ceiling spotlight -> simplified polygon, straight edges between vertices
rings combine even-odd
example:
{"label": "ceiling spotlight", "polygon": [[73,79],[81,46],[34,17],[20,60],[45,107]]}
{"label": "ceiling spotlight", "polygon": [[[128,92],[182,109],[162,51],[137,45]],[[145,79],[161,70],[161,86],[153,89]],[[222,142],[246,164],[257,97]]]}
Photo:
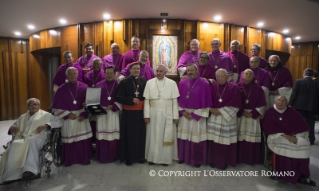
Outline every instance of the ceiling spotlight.
{"label": "ceiling spotlight", "polygon": [[21,33],[17,31],[13,33],[16,35],[19,36],[21,35]]}
{"label": "ceiling spotlight", "polygon": [[166,21],[166,19],[164,17],[163,20],[164,24]]}
{"label": "ceiling spotlight", "polygon": [[34,29],[35,27],[32,25],[28,25],[29,30],[30,29]]}
{"label": "ceiling spotlight", "polygon": [[288,33],[289,31],[290,30],[287,29],[283,30],[283,33]]}
{"label": "ceiling spotlight", "polygon": [[41,37],[38,35],[33,35],[33,37],[39,39]]}
{"label": "ceiling spotlight", "polygon": [[291,46],[292,50],[294,47],[295,46]]}
{"label": "ceiling spotlight", "polygon": [[109,20],[110,18],[110,14],[105,14],[103,15],[104,19]]}
{"label": "ceiling spotlight", "polygon": [[220,15],[216,15],[214,18],[215,21],[220,21],[222,17]]}
{"label": "ceiling spotlight", "polygon": [[262,26],[265,24],[263,22],[259,22],[258,24],[257,22],[257,26],[261,27]]}
{"label": "ceiling spotlight", "polygon": [[295,37],[296,40],[299,40],[300,38],[300,36]]}
{"label": "ceiling spotlight", "polygon": [[66,24],[67,21],[64,19],[60,19],[60,23],[62,24]]}

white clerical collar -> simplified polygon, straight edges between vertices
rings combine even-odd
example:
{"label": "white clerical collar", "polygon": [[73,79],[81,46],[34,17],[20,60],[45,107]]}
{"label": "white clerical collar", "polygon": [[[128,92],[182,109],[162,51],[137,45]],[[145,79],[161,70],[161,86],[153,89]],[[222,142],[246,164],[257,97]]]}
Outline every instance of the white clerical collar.
{"label": "white clerical collar", "polygon": [[160,79],[157,78],[157,80],[161,82],[164,81],[165,77],[164,75],[164,78]]}
{"label": "white clerical collar", "polygon": [[277,112],[282,114],[283,113],[287,110],[287,106],[285,109],[281,110],[277,109],[276,105],[274,103],[274,108]]}

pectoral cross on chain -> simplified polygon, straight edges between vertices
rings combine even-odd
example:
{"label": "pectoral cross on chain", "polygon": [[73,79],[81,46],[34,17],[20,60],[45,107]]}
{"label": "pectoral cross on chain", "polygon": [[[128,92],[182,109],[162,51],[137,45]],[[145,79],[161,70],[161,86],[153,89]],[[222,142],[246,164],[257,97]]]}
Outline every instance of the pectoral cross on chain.
{"label": "pectoral cross on chain", "polygon": [[136,97],[138,97],[139,93],[137,90],[135,93]]}

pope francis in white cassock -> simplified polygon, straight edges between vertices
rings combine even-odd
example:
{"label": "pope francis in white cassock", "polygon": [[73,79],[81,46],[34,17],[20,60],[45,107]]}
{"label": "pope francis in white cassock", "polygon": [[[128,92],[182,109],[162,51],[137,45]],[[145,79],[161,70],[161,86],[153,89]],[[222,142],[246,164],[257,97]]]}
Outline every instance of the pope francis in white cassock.
{"label": "pope francis in white cassock", "polygon": [[156,70],[156,77],[148,81],[145,88],[143,97],[145,97],[144,108],[144,118],[147,125],[145,157],[148,161],[151,166],[155,163],[165,165],[165,166],[172,163],[172,160],[177,160],[177,151],[176,124],[179,118],[178,111],[178,106],[177,99],[180,95],[175,81],[172,80],[165,77],[167,70],[165,66],[160,64]]}
{"label": "pope francis in white cassock", "polygon": [[39,172],[39,151],[43,146],[47,137],[47,133],[45,129],[49,128],[47,127],[55,128],[63,126],[60,122],[55,120],[53,115],[47,112],[40,109],[40,102],[37,98],[32,98],[27,101],[28,112],[20,116],[16,122],[10,127],[10,132],[15,135],[14,140],[6,151],[3,153],[0,164],[0,183],[20,179],[33,179]]}

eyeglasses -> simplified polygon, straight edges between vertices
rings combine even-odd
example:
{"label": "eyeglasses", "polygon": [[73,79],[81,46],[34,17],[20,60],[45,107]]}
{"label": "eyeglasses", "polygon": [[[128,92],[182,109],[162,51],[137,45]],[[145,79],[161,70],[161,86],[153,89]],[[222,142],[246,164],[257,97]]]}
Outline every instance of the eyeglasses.
{"label": "eyeglasses", "polygon": [[200,57],[200,59],[210,59],[207,57]]}
{"label": "eyeglasses", "polygon": [[39,104],[30,104],[27,106],[39,106]]}
{"label": "eyeglasses", "polygon": [[275,101],[282,103],[287,103],[287,101],[278,99]]}

